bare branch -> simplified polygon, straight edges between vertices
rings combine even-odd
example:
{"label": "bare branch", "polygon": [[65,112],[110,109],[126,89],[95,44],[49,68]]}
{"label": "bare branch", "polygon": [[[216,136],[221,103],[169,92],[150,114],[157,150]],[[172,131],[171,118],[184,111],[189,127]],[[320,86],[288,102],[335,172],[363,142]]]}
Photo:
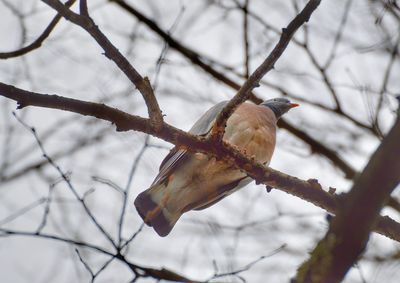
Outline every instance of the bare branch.
{"label": "bare branch", "polygon": [[248,79],[250,75],[250,56],[249,52],[250,48],[249,43],[250,45],[249,38],[249,17],[248,13],[249,5],[249,0],[245,0],[244,6],[242,7],[243,11],[243,33],[244,51],[244,55],[245,61],[244,59],[245,73],[245,78]]}
{"label": "bare branch", "polygon": [[46,199],[44,210],[43,214],[42,219],[36,231],[38,233],[40,233],[46,225],[50,211],[50,207],[52,200],[52,195],[57,182],[55,183],[50,185],[48,195]]}
{"label": "bare branch", "polygon": [[143,221],[142,223],[138,229],[130,236],[128,240],[125,241],[125,243],[123,243],[120,247],[121,250],[128,246],[136,237],[143,229],[145,225],[145,224]]}
{"label": "bare branch", "polygon": [[103,248],[89,243],[78,241],[71,239],[65,238],[55,235],[50,234],[29,232],[12,230],[8,229],[0,228],[0,237],[13,236],[18,236],[33,237],[53,240],[82,247],[87,248],[105,255],[107,255],[117,259],[125,264],[139,277],[151,277],[155,279],[161,279],[169,281],[187,282],[196,283],[201,282],[199,281],[192,280],[177,273],[168,269],[163,268],[161,269],[156,269],[143,266],[133,263],[127,260],[123,255],[119,254],[115,254]]}
{"label": "bare branch", "polygon": [[397,55],[398,55],[398,47],[400,43],[400,34],[397,39],[392,48],[392,52],[390,54],[389,61],[385,71],[380,92],[378,101],[374,115],[373,124],[374,128],[378,134],[379,133],[382,138],[382,134],[380,128],[379,118],[381,109],[383,105],[384,97],[387,91],[387,88],[392,71],[395,64],[395,60]]}
{"label": "bare branch", "polygon": [[81,255],[78,249],[76,248],[75,250],[77,254],[79,259],[84,266],[86,270],[90,273],[92,281],[93,283],[93,280],[95,277],[93,272],[89,265],[84,260]]}
{"label": "bare branch", "polygon": [[[6,52],[0,52],[0,59],[7,59],[21,56],[28,53],[41,47],[43,43],[49,36],[56,26],[62,17],[59,13],[58,13],[49,24],[38,38],[30,44],[20,49],[14,51]],[[77,0],[69,0],[64,4],[66,8],[68,8],[72,6],[76,1]]]}
{"label": "bare branch", "polygon": [[79,11],[82,16],[87,16],[87,17],[89,16],[87,2],[86,0],[80,0],[79,2],[80,6],[79,4],[80,11]]}
{"label": "bare branch", "polygon": [[[356,119],[345,112],[340,106],[340,102],[336,92],[331,81],[328,76],[327,70],[330,66],[332,61],[334,58],[337,46],[342,37],[343,30],[347,20],[348,11],[350,10],[350,5],[352,1],[348,1],[345,6],[345,13],[342,19],[337,33],[336,33],[333,45],[330,56],[323,66],[318,62],[313,52],[310,50],[308,40],[308,31],[307,26],[304,26],[306,38],[305,42],[300,41],[293,37],[292,42],[303,49],[309,57],[311,62],[317,70],[321,75],[325,84],[332,96],[338,106],[333,109],[326,107],[324,109],[334,113],[343,117],[347,119],[356,125],[370,132],[376,136],[380,138],[381,134],[377,132],[373,125],[370,125]],[[252,18],[269,30],[270,30],[277,34],[280,34],[280,30],[267,23],[264,19],[259,16],[254,12],[250,10],[246,11]],[[264,82],[261,82],[276,89],[283,94],[285,93],[281,89],[277,89],[276,86],[271,85]],[[236,75],[240,76],[245,78],[245,75],[240,74],[236,72]],[[313,103],[314,106],[321,107],[317,103]],[[237,6],[241,9],[239,5]]]}
{"label": "bare branch", "polygon": [[262,256],[259,258],[249,263],[240,269],[229,272],[223,273],[217,273],[217,272],[209,279],[205,282],[208,282],[215,279],[223,277],[232,276],[239,276],[237,275],[248,270],[254,265],[259,262],[280,252],[285,249],[286,245],[287,244],[283,244],[283,245],[273,251],[267,255]]}
{"label": "bare branch", "polygon": [[[93,136],[89,138],[85,138],[76,142],[76,143],[69,148],[62,151],[56,153],[52,156],[52,160],[55,161],[70,155],[84,149],[88,146],[91,146],[101,141],[105,138],[105,132],[108,130],[106,129],[101,130]],[[22,176],[23,175],[42,168],[49,163],[46,159],[41,159],[37,161],[27,165],[23,167],[17,171],[11,173],[0,177],[0,183],[4,183],[12,181]]]}
{"label": "bare branch", "polygon": [[[380,210],[387,201],[391,193],[400,182],[400,148],[398,142],[400,139],[400,118],[396,123],[373,155],[368,164],[362,173],[357,179],[350,192],[343,197],[342,201],[342,205],[336,216],[331,222],[330,227],[326,235],[318,244],[312,253],[310,259],[302,265],[297,275],[297,282],[330,283],[341,282],[348,271],[364,250],[369,238],[370,231],[378,221]],[[379,184],[379,190],[376,189]]]}
{"label": "bare branch", "polygon": [[[46,95],[30,92],[2,83],[0,83],[0,95],[7,97],[16,101],[21,105],[28,106],[30,105],[63,110],[94,117],[111,122],[116,125],[118,131],[126,131],[131,130],[140,131],[163,139],[180,147],[184,147],[192,151],[201,152],[212,155],[218,158],[230,163],[244,171],[258,183],[262,183],[286,192],[310,202],[324,209],[333,214],[337,213],[340,208],[337,198],[334,195],[324,191],[317,181],[312,179],[307,181],[301,180],[255,162],[225,143],[217,145],[210,140],[194,136],[165,123],[163,123],[160,130],[156,130],[150,126],[150,120],[123,112],[117,109],[109,107],[103,104],[94,103],[67,98],[55,95]],[[380,218],[374,229],[379,233],[400,242],[400,224],[386,216]]]}
{"label": "bare branch", "polygon": [[147,77],[142,77],[139,73],[119,51],[101,31],[91,18],[88,16],[76,14],[70,10],[57,0],[41,0],[54,9],[65,18],[75,24],[81,27],[89,33],[104,50],[104,55],[115,63],[118,67],[138,89],[142,95],[146,103],[148,109],[148,113],[151,121],[151,126],[158,130],[163,120],[162,114],[150,83]]}
{"label": "bare branch", "polygon": [[[240,85],[235,82],[227,77],[222,73],[216,70],[206,62],[210,60],[202,56],[193,50],[188,47],[184,45],[174,38],[168,33],[160,28],[155,22],[147,17],[139,11],[132,5],[129,4],[122,0],[108,0],[113,3],[114,3],[135,17],[162,38],[172,48],[179,52],[191,62],[195,65],[203,69],[204,71],[225,84],[236,90],[240,90]],[[258,103],[262,102],[259,99]]]}
{"label": "bare branch", "polygon": [[238,106],[249,98],[253,89],[259,86],[259,83],[263,76],[273,68],[276,62],[284,52],[294,34],[302,24],[308,21],[311,15],[319,5],[321,1],[319,0],[310,0],[301,12],[291,21],[287,27],[283,29],[279,41],[269,55],[264,61],[251,75],[242,86],[237,93],[228,103],[220,113],[217,118],[212,131],[211,139],[218,141],[221,141],[225,130],[226,123],[228,119]]}
{"label": "bare branch", "polygon": [[119,219],[118,232],[118,244],[120,250],[122,247],[122,232],[125,216],[126,208],[130,190],[133,177],[138,167],[140,161],[143,155],[148,147],[149,135],[147,135],[144,143],[142,147],[139,152],[134,159],[131,169],[128,176],[128,180],[124,190],[123,191],[123,203]]}
{"label": "bare branch", "polygon": [[38,199],[26,206],[8,216],[2,219],[0,219],[0,227],[3,226],[8,223],[11,222],[16,219],[23,215],[24,215],[33,209],[41,205],[46,202],[46,198],[45,198],[41,197],[43,198]]}
{"label": "bare branch", "polygon": [[329,56],[324,65],[324,69],[328,69],[332,63],[336,55],[337,48],[342,38],[346,24],[348,19],[349,13],[351,9],[352,0],[347,0],[346,5],[345,3],[343,15],[338,29],[335,35],[334,41]]}
{"label": "bare branch", "polygon": [[314,66],[319,72],[325,85],[330,93],[335,103],[336,111],[340,113],[344,112],[342,110],[341,103],[339,99],[338,95],[335,90],[332,83],[329,78],[327,74],[327,69],[324,68],[317,60],[317,59],[312,51],[310,50],[308,36],[308,30],[306,26],[304,29],[305,39],[304,43],[301,45],[308,56],[311,62]]}
{"label": "bare branch", "polygon": [[26,128],[31,131],[39,147],[43,154],[43,156],[53,167],[60,175],[65,182],[72,193],[75,197],[82,205],[86,213],[89,217],[93,223],[109,241],[116,249],[118,247],[111,236],[97,220],[93,213],[92,213],[87,205],[86,205],[84,197],[80,197],[77,191],[73,185],[69,178],[62,170],[52,159],[47,153],[34,128],[30,127],[21,120],[15,115],[19,122]]}

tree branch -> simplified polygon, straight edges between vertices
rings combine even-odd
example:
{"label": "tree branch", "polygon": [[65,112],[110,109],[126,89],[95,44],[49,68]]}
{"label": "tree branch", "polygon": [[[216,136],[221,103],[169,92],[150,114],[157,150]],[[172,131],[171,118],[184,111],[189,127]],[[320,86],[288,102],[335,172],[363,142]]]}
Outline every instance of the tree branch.
{"label": "tree branch", "polygon": [[[340,210],[339,201],[334,194],[331,194],[321,188],[318,181],[312,179],[305,181],[299,179],[280,172],[256,162],[250,159],[233,148],[228,143],[216,144],[209,140],[200,137],[194,136],[184,131],[178,129],[164,122],[159,130],[153,128],[149,119],[129,114],[102,104],[89,102],[53,95],[40,94],[23,90],[0,82],[0,95],[9,98],[18,102],[18,108],[30,106],[36,106],[57,109],[94,117],[111,122],[116,125],[118,131],[126,131],[131,130],[143,132],[157,137],[174,144],[192,151],[201,152],[212,155],[236,166],[245,172],[259,183],[265,184],[303,199],[315,205],[324,209],[330,213],[335,214]],[[392,239],[400,242],[400,224],[387,217],[380,217],[374,229],[375,231]]]}
{"label": "tree branch", "polygon": [[212,132],[211,139],[218,141],[222,141],[227,121],[238,106],[249,98],[253,89],[259,86],[260,81],[270,70],[274,68],[274,65],[283,53],[295,33],[301,25],[308,21],[311,15],[320,4],[321,0],[310,0],[301,12],[291,21],[287,27],[282,29],[282,33],[278,42],[267,58],[264,61],[250,76],[245,82],[236,94],[228,103],[220,113],[216,119]]}
{"label": "tree branch", "polygon": [[119,254],[115,254],[98,246],[89,243],[78,241],[71,239],[61,237],[56,235],[41,233],[28,232],[12,230],[8,229],[0,228],[0,237],[9,236],[24,236],[41,238],[45,239],[49,239],[90,249],[112,257],[117,259],[125,264],[139,277],[151,277],[155,279],[162,280],[172,281],[177,282],[182,282],[199,283],[199,281],[192,280],[177,273],[168,269],[163,268],[159,269],[152,268],[135,264],[127,260],[123,255]]}
{"label": "tree branch", "polygon": [[57,0],[41,0],[54,9],[66,19],[79,26],[88,32],[104,50],[104,55],[115,63],[118,67],[138,89],[144,98],[148,111],[149,117],[151,121],[151,126],[157,130],[163,122],[162,114],[150,83],[147,77],[143,78],[139,73],[119,51],[101,31],[92,19],[87,15],[87,9],[85,13],[85,1],[81,1],[81,7],[83,14],[81,15],[74,13]]}
{"label": "tree branch", "polygon": [[[30,44],[24,47],[14,51],[6,52],[1,52],[0,55],[0,59],[7,59],[21,56],[41,47],[43,43],[48,37],[54,29],[62,17],[59,13],[58,13],[49,24],[38,38]],[[68,8],[72,6],[76,1],[77,0],[69,0],[64,4],[66,8]]]}
{"label": "tree branch", "polygon": [[388,200],[391,193],[400,182],[400,148],[399,144],[400,136],[400,118],[395,124],[371,158],[368,164],[362,173],[357,179],[350,192],[343,197],[342,206],[333,220],[327,233],[324,238],[320,241],[312,253],[310,259],[302,265],[297,275],[297,282],[328,283],[341,282],[348,271],[364,250],[369,238],[370,231],[378,221],[379,217],[379,212],[384,205]]}

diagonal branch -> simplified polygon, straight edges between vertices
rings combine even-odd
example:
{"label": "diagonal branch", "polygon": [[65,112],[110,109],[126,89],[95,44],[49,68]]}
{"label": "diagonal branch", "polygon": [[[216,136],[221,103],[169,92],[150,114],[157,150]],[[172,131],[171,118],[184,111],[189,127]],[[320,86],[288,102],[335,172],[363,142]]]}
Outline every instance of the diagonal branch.
{"label": "diagonal branch", "polygon": [[[374,225],[379,220],[379,212],[388,199],[391,193],[400,182],[400,147],[398,143],[400,139],[400,118],[395,124],[371,158],[368,164],[362,173],[357,179],[351,191],[343,197],[342,206],[336,217],[332,221],[329,229],[326,235],[318,244],[312,253],[310,259],[302,265],[297,275],[297,282],[311,282],[315,283],[322,282],[330,283],[341,282],[348,271],[357,260],[364,250],[368,241],[370,232]],[[376,188],[379,184],[379,190]]]}
{"label": "diagonal branch", "polygon": [[287,27],[282,29],[281,37],[275,47],[264,61],[250,76],[232,99],[228,103],[220,113],[217,118],[210,138],[214,140],[221,141],[224,134],[226,123],[229,118],[238,106],[249,98],[253,89],[258,86],[261,79],[272,69],[273,69],[276,62],[284,52],[294,34],[298,29],[301,26],[308,21],[311,15],[320,4],[321,0],[310,0],[301,12],[291,21]]}
{"label": "diagonal branch", "polygon": [[92,19],[87,14],[85,8],[85,1],[81,2],[81,7],[83,11],[82,15],[73,12],[57,0],[41,0],[55,10],[66,19],[79,26],[88,32],[104,50],[104,55],[115,63],[118,67],[139,90],[145,100],[151,122],[151,126],[158,130],[163,121],[163,117],[149,80],[147,77],[143,78],[139,73],[101,31]]}
{"label": "diagonal branch", "polygon": [[[330,213],[335,214],[340,210],[340,202],[334,194],[329,193],[322,188],[316,180],[311,180],[305,181],[280,172],[256,162],[248,158],[227,144],[216,144],[209,140],[192,135],[184,131],[178,129],[164,122],[159,130],[154,129],[151,125],[151,120],[126,113],[114,108],[102,104],[89,102],[53,95],[40,94],[23,90],[0,82],[0,95],[9,98],[18,102],[19,107],[36,106],[62,110],[76,113],[97,118],[108,121],[116,125],[118,131],[127,131],[131,130],[143,132],[152,135],[179,146],[181,146],[193,151],[207,153],[231,163],[245,172],[259,183],[271,186],[300,198],[326,210]],[[387,217],[380,217],[375,226],[374,231],[400,242],[400,224],[386,216]]]}
{"label": "diagonal branch", "polygon": [[[59,13],[58,13],[49,24],[38,38],[30,44],[20,49],[8,52],[1,52],[0,55],[0,59],[7,59],[21,56],[41,47],[43,43],[48,37],[54,29],[62,17]],[[68,0],[64,5],[68,8],[72,6],[76,1],[77,0]]]}

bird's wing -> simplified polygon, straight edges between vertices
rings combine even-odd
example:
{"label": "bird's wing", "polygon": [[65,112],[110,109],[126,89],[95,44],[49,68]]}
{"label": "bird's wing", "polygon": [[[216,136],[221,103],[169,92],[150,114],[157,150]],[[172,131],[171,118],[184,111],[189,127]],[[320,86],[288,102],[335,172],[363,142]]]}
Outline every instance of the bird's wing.
{"label": "bird's wing", "polygon": [[[163,160],[160,166],[158,174],[153,182],[152,186],[163,182],[170,176],[171,172],[183,164],[192,155],[185,150],[174,147]],[[191,134],[203,136],[208,134],[212,127],[218,114],[220,113],[228,101],[222,101],[211,108],[200,117],[195,123],[189,131]]]}
{"label": "bird's wing", "polygon": [[246,176],[242,178],[234,181],[233,181],[218,188],[218,195],[215,199],[211,200],[211,201],[207,199],[206,195],[204,199],[202,199],[195,203],[191,204],[185,209],[189,210],[202,210],[207,208],[215,204],[224,198],[250,183],[253,179],[249,177]]}

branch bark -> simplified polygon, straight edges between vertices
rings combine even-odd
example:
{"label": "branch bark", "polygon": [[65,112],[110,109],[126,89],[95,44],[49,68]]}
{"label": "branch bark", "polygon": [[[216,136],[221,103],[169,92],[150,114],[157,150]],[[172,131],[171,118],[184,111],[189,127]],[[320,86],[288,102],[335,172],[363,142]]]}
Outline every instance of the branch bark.
{"label": "branch bark", "polygon": [[348,271],[364,250],[369,238],[370,231],[379,220],[379,212],[384,205],[388,200],[391,193],[400,182],[400,148],[399,144],[400,136],[400,117],[371,158],[368,164],[362,173],[357,179],[353,187],[349,193],[343,197],[342,206],[333,220],[327,233],[324,238],[320,241],[312,253],[310,259],[300,267],[297,277],[297,283],[309,282],[316,283],[320,282],[329,283],[341,282]]}
{"label": "branch bark", "polygon": [[[150,119],[143,118],[138,116],[132,115],[103,104],[88,102],[64,97],[56,95],[48,95],[31,92],[2,83],[0,83],[0,95],[18,102],[18,108],[30,106],[37,106],[68,111],[108,121],[116,125],[118,131],[127,131],[131,130],[143,132],[157,137],[181,147],[187,148],[188,150],[210,154],[233,164],[245,172],[258,183],[262,183],[293,195],[324,209],[330,213],[335,214],[340,210],[340,201],[335,195],[323,190],[320,184],[316,180],[312,179],[305,181],[280,172],[256,162],[248,158],[227,144],[216,144],[211,141],[200,137],[194,136],[184,131],[178,129],[164,122],[159,130],[154,129],[151,125]],[[374,231],[400,242],[400,224],[387,216],[385,217],[380,217],[374,227]],[[380,184],[375,184],[376,188]]]}

